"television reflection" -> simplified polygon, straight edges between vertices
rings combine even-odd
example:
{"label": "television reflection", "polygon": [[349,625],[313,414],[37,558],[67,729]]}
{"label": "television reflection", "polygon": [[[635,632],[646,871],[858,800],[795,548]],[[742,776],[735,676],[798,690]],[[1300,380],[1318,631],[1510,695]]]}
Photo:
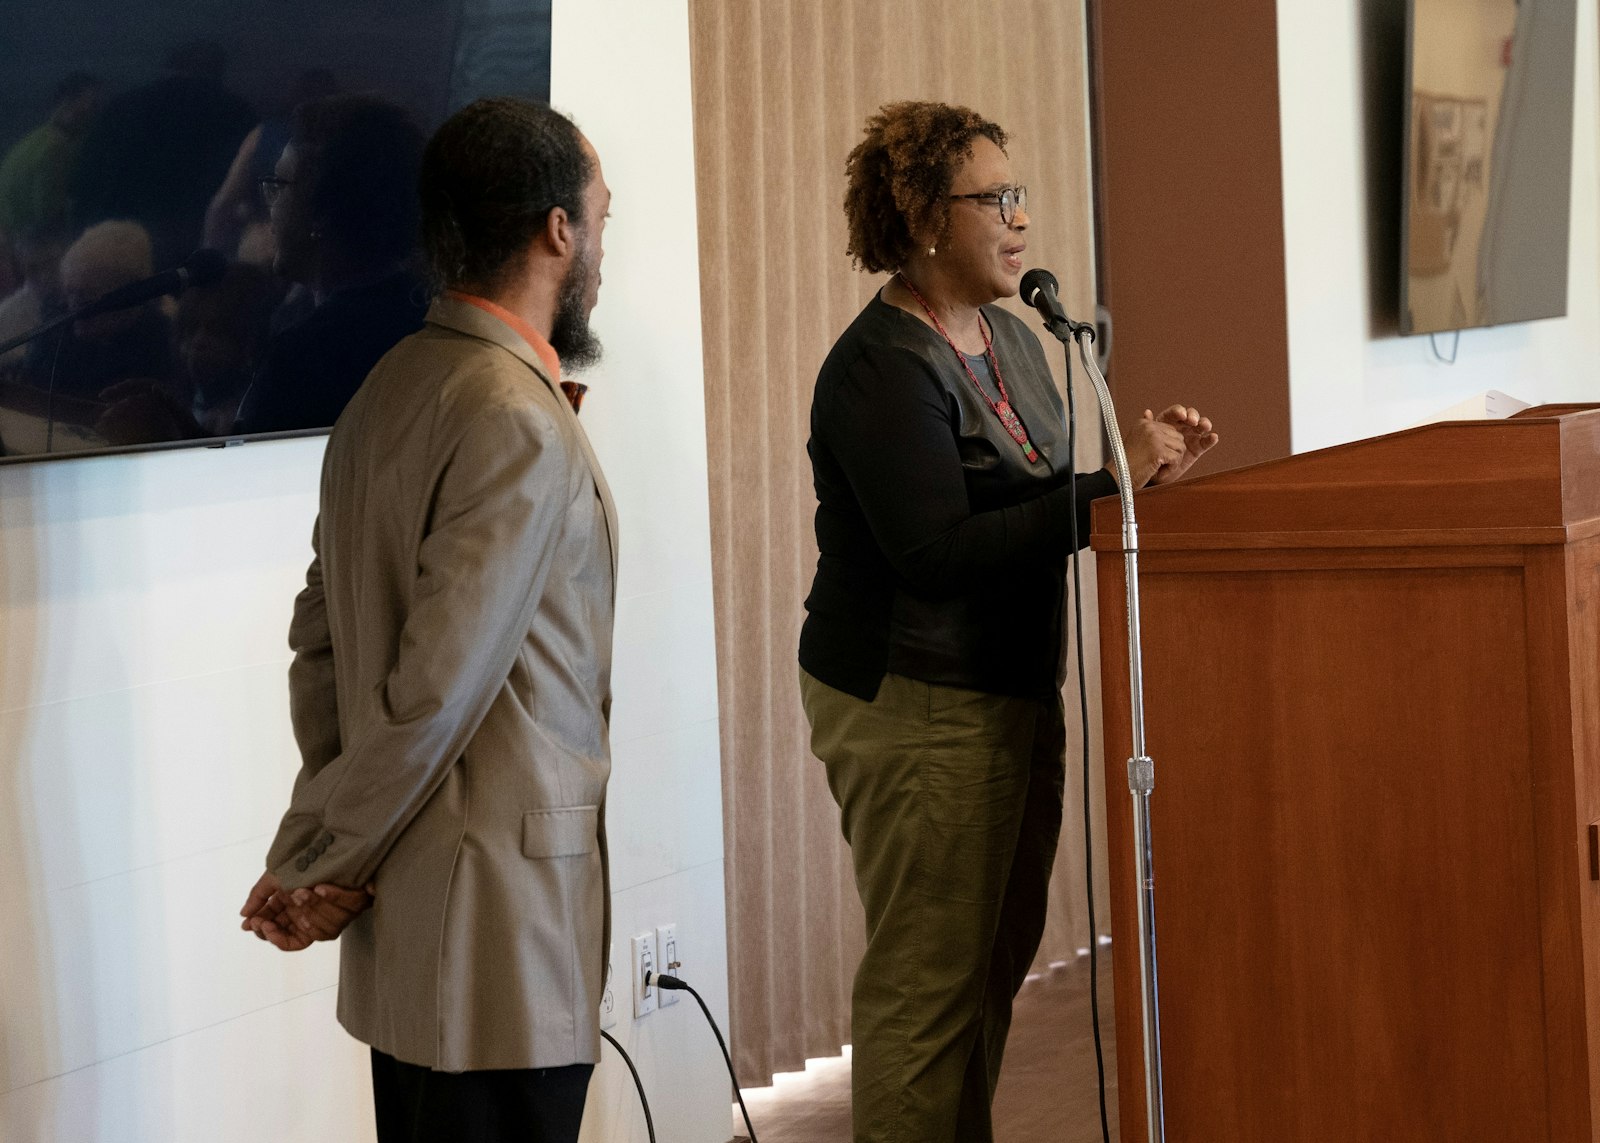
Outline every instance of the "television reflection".
{"label": "television reflection", "polygon": [[[18,33],[0,51],[0,196],[0,344],[34,334],[0,355],[0,458],[8,460],[328,429],[384,352],[421,326],[430,297],[417,250],[417,174],[426,134],[451,111],[477,96],[504,92],[548,98],[549,1],[487,11],[461,2],[353,0],[332,16],[325,5],[286,0],[266,12],[233,6],[204,13],[174,0],[132,11],[104,0],[22,1]],[[198,32],[150,55],[150,27],[173,27]],[[223,258],[195,259],[196,250],[218,250]]]}
{"label": "television reflection", "polygon": [[1410,116],[1407,130],[1405,234],[1401,332],[1436,332],[1562,315],[1566,310],[1576,0],[1411,0]]}

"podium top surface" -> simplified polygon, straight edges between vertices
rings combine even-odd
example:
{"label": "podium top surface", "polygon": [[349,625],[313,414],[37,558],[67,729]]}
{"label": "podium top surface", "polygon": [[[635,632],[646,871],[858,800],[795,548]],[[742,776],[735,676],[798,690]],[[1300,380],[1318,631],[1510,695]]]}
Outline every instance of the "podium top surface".
{"label": "podium top surface", "polygon": [[[1600,533],[1600,405],[1543,405],[1504,420],[1437,423],[1143,490],[1134,497],[1141,549],[1182,549],[1562,544]],[[1121,551],[1121,517],[1117,497],[1107,497],[1093,504],[1091,542],[1094,550]]]}

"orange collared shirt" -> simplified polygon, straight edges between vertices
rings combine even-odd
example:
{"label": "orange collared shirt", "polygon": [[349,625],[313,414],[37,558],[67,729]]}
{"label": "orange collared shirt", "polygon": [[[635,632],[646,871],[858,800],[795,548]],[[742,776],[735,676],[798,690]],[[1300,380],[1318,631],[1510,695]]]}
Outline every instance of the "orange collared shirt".
{"label": "orange collared shirt", "polygon": [[477,307],[502,321],[524,338],[547,367],[553,379],[566,396],[575,414],[579,413],[588,386],[581,383],[562,380],[560,360],[554,349],[531,325],[518,315],[488,299],[456,290],[449,290],[449,296]]}
{"label": "orange collared shirt", "polygon": [[550,372],[552,379],[559,384],[561,380],[560,358],[544,337],[520,316],[488,299],[456,290],[448,290],[447,295],[455,299],[473,305],[499,319],[520,335],[532,348]]}

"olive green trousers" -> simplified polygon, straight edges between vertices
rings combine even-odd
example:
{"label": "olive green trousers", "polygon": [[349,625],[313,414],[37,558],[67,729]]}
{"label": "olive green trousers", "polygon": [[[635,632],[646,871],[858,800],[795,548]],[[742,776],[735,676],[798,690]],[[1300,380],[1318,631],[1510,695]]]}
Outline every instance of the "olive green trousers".
{"label": "olive green trousers", "polygon": [[1042,937],[1050,878],[1062,817],[1065,742],[1060,699],[1041,701],[994,695],[888,675],[872,703],[841,692],[801,671],[801,688],[815,755],[823,761],[851,851],[857,886],[866,914],[867,944],[852,993],[854,1143],[991,1143],[990,1110],[1016,994]]}

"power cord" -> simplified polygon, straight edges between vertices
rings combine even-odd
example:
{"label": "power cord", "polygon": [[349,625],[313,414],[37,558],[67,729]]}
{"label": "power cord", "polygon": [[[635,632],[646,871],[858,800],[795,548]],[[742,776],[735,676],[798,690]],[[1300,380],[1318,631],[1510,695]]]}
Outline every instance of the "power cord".
{"label": "power cord", "polygon": [[652,973],[647,976],[647,984],[653,983],[662,989],[687,991],[698,1003],[713,1031],[723,1055],[751,1143],[759,1143],[747,1110],[723,1035],[704,1000],[692,986],[678,978],[667,974]]}
{"label": "power cord", "polygon": [[1080,709],[1082,764],[1082,795],[1086,893],[1089,928],[1090,984],[1090,1005],[1097,1074],[1099,1109],[1103,1143],[1110,1143],[1104,1056],[1098,993],[1098,958],[1099,938],[1095,907],[1091,801],[1089,736],[1090,732],[1086,683],[1086,661],[1083,636],[1083,620],[1076,485],[1076,443],[1077,429],[1071,347],[1063,342],[1066,366],[1066,387],[1068,414],[1069,498],[1072,504],[1070,529],[1072,592],[1075,619],[1074,632]]}
{"label": "power cord", "polygon": [[626,1064],[633,1078],[644,1114],[650,1143],[656,1143],[652,1114],[641,1078],[631,1058],[621,1045],[609,1032],[602,1030],[600,1035],[615,1048]]}
{"label": "power cord", "polygon": [[1429,333],[1430,344],[1434,357],[1441,363],[1447,365],[1454,365],[1457,360],[1461,338],[1461,330],[1455,330],[1449,358],[1440,353],[1437,333]]}

